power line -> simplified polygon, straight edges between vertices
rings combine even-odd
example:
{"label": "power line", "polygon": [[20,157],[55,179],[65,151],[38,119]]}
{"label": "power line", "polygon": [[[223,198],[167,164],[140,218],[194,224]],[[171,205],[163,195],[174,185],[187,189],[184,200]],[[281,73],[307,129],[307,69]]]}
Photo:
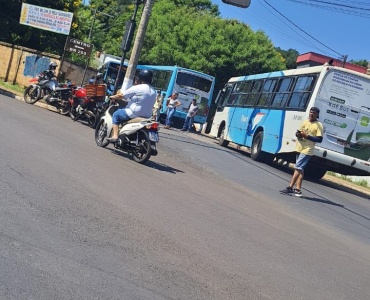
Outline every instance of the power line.
{"label": "power line", "polygon": [[265,0],[262,1],[264,2],[269,6],[276,12],[286,20],[301,31],[314,40],[326,48],[337,54],[341,57],[343,56],[342,54],[336,51],[323,43],[301,28],[293,22],[286,17],[274,7]]}
{"label": "power line", "polygon": [[[287,32],[281,30],[278,26],[273,26],[276,28],[273,30],[279,31],[284,35],[288,37],[297,41],[298,42],[306,45],[316,49],[317,50],[328,55],[326,51],[321,49],[312,42],[306,38],[303,34],[298,31],[289,23],[279,15],[273,10],[262,3],[260,4],[268,11],[282,22],[294,32],[299,38],[295,37],[297,36],[288,35]],[[270,22],[269,22],[269,23],[273,24]]]}

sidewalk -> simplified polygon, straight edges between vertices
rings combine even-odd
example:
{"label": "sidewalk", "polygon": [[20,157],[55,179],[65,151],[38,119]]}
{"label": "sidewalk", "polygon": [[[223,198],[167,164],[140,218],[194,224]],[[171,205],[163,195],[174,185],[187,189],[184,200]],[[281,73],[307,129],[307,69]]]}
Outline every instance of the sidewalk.
{"label": "sidewalk", "polygon": [[[0,94],[4,95],[8,97],[14,98],[20,101],[23,101],[24,103],[24,98],[22,93],[17,92],[3,87],[0,87]],[[34,105],[42,108],[45,108],[52,111],[57,112],[59,111],[53,106],[47,104],[40,100],[41,101],[37,101]]]}

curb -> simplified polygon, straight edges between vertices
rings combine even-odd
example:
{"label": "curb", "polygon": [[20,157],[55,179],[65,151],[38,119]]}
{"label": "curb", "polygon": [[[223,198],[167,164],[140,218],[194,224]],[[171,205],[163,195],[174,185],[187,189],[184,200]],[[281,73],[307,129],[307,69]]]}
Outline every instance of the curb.
{"label": "curb", "polygon": [[[25,102],[24,97],[22,96],[20,96],[9,90],[3,89],[5,88],[0,88],[0,94],[16,99],[20,101]],[[33,105],[59,113],[58,112],[58,111],[55,107],[39,101],[33,104]]]}

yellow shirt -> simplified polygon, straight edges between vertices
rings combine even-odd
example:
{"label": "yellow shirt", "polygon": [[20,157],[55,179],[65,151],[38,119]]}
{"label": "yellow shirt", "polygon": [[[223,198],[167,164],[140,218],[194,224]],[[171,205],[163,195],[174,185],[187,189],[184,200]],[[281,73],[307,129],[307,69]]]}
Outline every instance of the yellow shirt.
{"label": "yellow shirt", "polygon": [[[318,121],[310,122],[309,120],[305,120],[302,124],[299,129],[300,131],[304,132],[310,136],[315,137],[322,137],[323,135],[323,125]],[[311,141],[307,139],[302,138],[297,140],[296,147],[296,151],[300,153],[310,155],[312,156],[314,151],[315,142]]]}

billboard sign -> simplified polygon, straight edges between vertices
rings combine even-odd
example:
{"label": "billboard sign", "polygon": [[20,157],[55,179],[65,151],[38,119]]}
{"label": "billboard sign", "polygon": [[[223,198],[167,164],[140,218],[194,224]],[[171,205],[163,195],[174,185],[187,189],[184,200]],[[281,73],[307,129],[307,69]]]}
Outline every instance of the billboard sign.
{"label": "billboard sign", "polygon": [[20,24],[58,33],[62,34],[69,35],[70,30],[73,17],[73,13],[52,9],[39,6],[22,3],[20,18]]}

